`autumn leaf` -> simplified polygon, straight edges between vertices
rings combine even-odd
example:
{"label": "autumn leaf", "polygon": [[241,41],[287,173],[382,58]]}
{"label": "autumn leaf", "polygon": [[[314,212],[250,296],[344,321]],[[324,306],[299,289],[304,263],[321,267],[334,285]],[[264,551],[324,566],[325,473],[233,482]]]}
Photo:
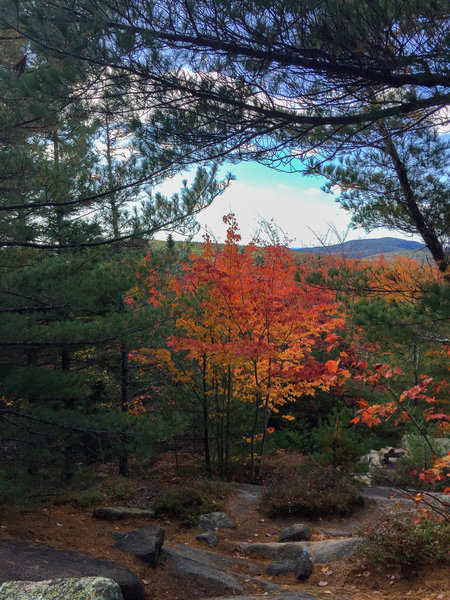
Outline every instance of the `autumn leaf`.
{"label": "autumn leaf", "polygon": [[336,373],[338,369],[338,362],[334,360],[328,360],[325,364],[326,367],[330,373]]}

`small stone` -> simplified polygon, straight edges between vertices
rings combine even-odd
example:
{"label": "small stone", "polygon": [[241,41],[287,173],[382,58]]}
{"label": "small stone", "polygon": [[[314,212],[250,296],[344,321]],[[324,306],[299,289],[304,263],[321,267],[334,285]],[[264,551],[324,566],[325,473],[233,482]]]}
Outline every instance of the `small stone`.
{"label": "small stone", "polygon": [[199,527],[204,531],[208,531],[216,529],[231,528],[235,528],[238,526],[223,512],[214,512],[206,514],[200,516],[198,522]]}
{"label": "small stone", "polygon": [[310,540],[311,536],[311,530],[307,525],[302,523],[297,523],[299,524],[294,524],[288,527],[281,532],[278,540],[279,542],[298,541]]}

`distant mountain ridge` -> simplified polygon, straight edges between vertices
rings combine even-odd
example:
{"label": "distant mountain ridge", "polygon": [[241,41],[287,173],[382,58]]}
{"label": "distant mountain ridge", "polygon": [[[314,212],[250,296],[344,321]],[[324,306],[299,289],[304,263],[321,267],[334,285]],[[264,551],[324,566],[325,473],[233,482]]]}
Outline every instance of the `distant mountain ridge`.
{"label": "distant mountain ridge", "polygon": [[291,250],[308,253],[336,255],[343,255],[349,258],[364,258],[381,254],[395,253],[404,254],[405,251],[414,252],[427,249],[425,245],[419,242],[388,237],[373,239],[354,240],[332,245],[324,246],[300,248],[294,248]]}

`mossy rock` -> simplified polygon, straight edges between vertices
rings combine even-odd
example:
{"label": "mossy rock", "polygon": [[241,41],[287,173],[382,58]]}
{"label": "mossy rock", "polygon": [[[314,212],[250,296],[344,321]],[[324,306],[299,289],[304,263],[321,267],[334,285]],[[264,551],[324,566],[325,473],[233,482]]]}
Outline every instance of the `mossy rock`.
{"label": "mossy rock", "polygon": [[0,587],[0,600],[59,600],[66,598],[72,600],[124,600],[118,584],[110,579],[99,577],[87,577],[85,578],[68,578],[34,582],[26,581],[11,581],[3,583]]}

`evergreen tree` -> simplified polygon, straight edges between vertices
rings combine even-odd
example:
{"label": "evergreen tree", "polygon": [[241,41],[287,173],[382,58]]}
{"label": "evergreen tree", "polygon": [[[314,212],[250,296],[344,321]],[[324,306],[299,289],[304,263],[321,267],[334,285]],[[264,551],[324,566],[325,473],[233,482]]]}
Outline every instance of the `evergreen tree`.
{"label": "evergreen tree", "polygon": [[423,128],[416,131],[407,131],[392,137],[392,129],[389,122],[378,125],[380,137],[376,143],[372,143],[365,137],[360,138],[360,149],[350,154],[345,154],[330,164],[324,164],[320,157],[310,157],[309,162],[310,172],[325,176],[328,180],[325,190],[333,193],[337,189],[339,193],[337,200],[344,208],[352,213],[352,225],[370,230],[383,227],[421,236],[441,271],[445,273],[449,269],[450,253],[450,201],[449,172],[450,147],[448,141],[437,133],[431,123],[424,123]]}
{"label": "evergreen tree", "polygon": [[[355,146],[355,136],[363,130],[378,137],[372,125],[394,116],[404,117],[397,130],[419,126],[423,118],[449,103],[448,41],[446,36],[448,13],[445,0],[284,0],[276,4],[268,0],[208,0],[163,2],[139,0],[107,2],[88,0],[55,4],[44,0],[26,0],[3,18],[11,30],[22,32],[31,43],[43,45],[57,60],[70,61],[77,57],[85,64],[96,65],[102,82],[121,97],[128,111],[139,108],[136,116],[142,138],[147,145],[158,144],[166,162],[183,164],[228,155],[240,159],[256,159],[280,168],[294,168],[299,156],[318,146],[327,154],[327,141],[337,139],[346,150]],[[310,136],[317,131],[321,131],[321,140]]]}
{"label": "evergreen tree", "polygon": [[[192,228],[195,224],[195,214],[225,188],[216,181],[216,169],[199,169],[192,185],[185,184],[180,193],[168,198],[160,194],[152,196],[150,184],[158,181],[169,171],[157,165],[150,151],[146,154],[133,144],[118,115],[116,121],[102,119],[103,113],[94,114],[92,97],[85,103],[83,80],[90,94],[94,89],[87,79],[95,76],[95,69],[72,73],[59,63],[47,59],[45,52],[32,51],[19,36],[10,49],[8,34],[1,48],[0,154],[5,167],[0,176],[0,234],[2,281],[0,292],[0,375],[0,397],[2,401],[0,432],[8,468],[0,473],[0,488],[17,489],[23,471],[17,467],[18,462],[39,479],[48,468],[48,455],[39,466],[27,450],[40,439],[32,424],[40,424],[45,432],[40,440],[41,447],[55,449],[63,461],[54,460],[69,479],[81,444],[89,447],[93,439],[111,443],[111,436],[99,423],[98,427],[75,424],[83,414],[117,412],[126,408],[128,378],[126,362],[129,339],[141,328],[151,332],[154,315],[148,310],[138,314],[124,310],[124,293],[136,285],[136,263],[152,234],[161,229]],[[110,130],[116,131],[128,151],[122,161],[113,158]],[[128,442],[121,425],[116,423],[113,427],[115,441]],[[14,67],[26,48],[28,58],[18,74]],[[107,143],[105,152],[101,143],[106,129]],[[75,434],[80,438],[76,447],[72,439]],[[57,432],[66,432],[62,439]]]}

